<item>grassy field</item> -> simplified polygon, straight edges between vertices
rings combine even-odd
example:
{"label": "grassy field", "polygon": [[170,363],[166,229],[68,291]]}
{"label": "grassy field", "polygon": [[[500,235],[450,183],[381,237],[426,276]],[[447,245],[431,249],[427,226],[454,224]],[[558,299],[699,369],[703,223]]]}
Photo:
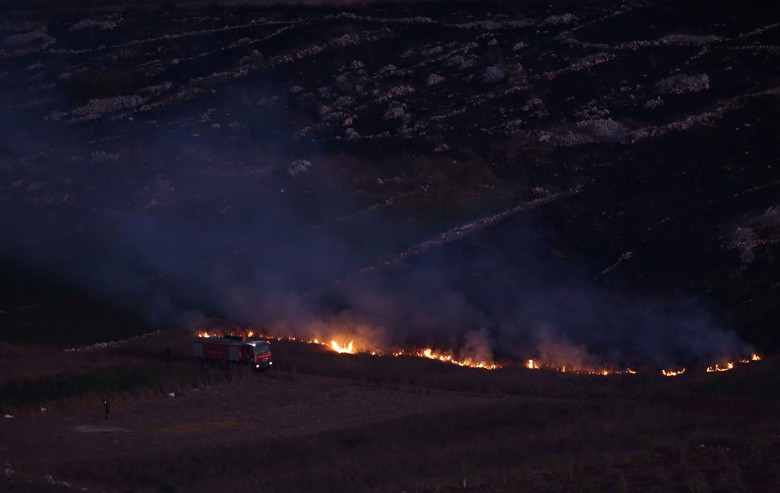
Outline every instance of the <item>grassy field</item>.
{"label": "grassy field", "polygon": [[[570,492],[627,491],[691,492],[776,491],[780,484],[780,430],[776,418],[780,409],[777,390],[778,362],[772,359],[715,375],[692,371],[673,380],[654,374],[601,377],[526,370],[520,366],[489,372],[410,357],[401,358],[335,354],[320,347],[291,342],[275,342],[276,368],[257,374],[242,368],[201,368],[185,354],[185,338],[162,333],[98,352],[109,352],[112,356],[83,370],[7,381],[0,387],[2,410],[17,417],[2,422],[10,439],[4,453],[10,471],[3,486],[12,491],[61,491],[61,481],[93,491],[212,491],[218,488],[247,488],[266,491],[557,491]],[[49,454],[32,454],[35,440],[19,434],[46,432]],[[178,357],[168,363],[157,348],[162,340],[173,346]],[[112,401],[112,419],[102,420],[100,402],[104,397]],[[60,455],[56,448],[67,443],[78,444],[73,454]],[[60,353],[59,360],[84,357],[84,353]]]}

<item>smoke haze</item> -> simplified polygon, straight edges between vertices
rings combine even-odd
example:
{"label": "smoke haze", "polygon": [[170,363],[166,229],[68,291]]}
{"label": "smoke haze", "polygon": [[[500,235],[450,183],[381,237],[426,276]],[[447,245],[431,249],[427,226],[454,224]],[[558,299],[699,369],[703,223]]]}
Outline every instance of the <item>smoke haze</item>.
{"label": "smoke haze", "polygon": [[[159,326],[184,325],[202,329],[214,317],[230,324],[255,326],[274,334],[327,338],[335,335],[354,338],[370,349],[433,344],[478,359],[535,357],[557,366],[594,367],[600,364],[661,365],[683,361],[708,360],[746,351],[734,333],[719,326],[704,309],[689,300],[650,300],[608,290],[588,281],[585,271],[552,259],[548,236],[533,225],[530,213],[513,216],[452,242],[442,242],[398,263],[389,262],[399,252],[436,236],[437,227],[397,229],[381,209],[362,208],[351,202],[349,190],[336,180],[302,194],[293,165],[221,190],[212,179],[181,172],[176,157],[170,155],[171,166],[150,164],[156,171],[138,193],[143,207],[129,210],[107,209],[101,198],[127,196],[129,190],[104,184],[100,187],[101,212],[61,213],[51,219],[38,216],[33,229],[22,227],[7,215],[5,230],[21,234],[9,242],[25,261],[98,297],[142,311],[151,324]],[[309,162],[310,174],[328,172]]]}
{"label": "smoke haze", "polygon": [[[776,202],[773,146],[761,145],[773,131],[771,115],[756,121],[753,105],[777,94],[775,79],[756,85],[772,54],[753,41],[774,25],[722,25],[682,13],[691,25],[668,25],[666,9],[653,10],[647,32],[637,33],[619,19],[645,19],[644,7],[530,5],[524,10],[498,4],[457,9],[414,5],[356,11],[217,9],[207,11],[74,13],[28,22],[20,18],[3,24],[0,104],[11,116],[0,120],[0,262],[63,284],[76,294],[142,313],[150,325],[202,328],[216,322],[260,327],[269,333],[310,337],[351,336],[367,346],[434,345],[478,358],[539,358],[557,366],[658,365],[729,357],[749,350],[706,300],[669,292],[682,286],[699,293],[713,286],[723,304],[733,286],[745,288],[730,308],[751,302],[769,275],[748,279],[728,271],[731,252],[712,238],[750,216],[740,235],[745,267],[775,242],[777,224],[765,211]],[[556,233],[584,237],[598,221],[601,228],[590,243],[609,256],[651,239],[666,248],[670,275],[660,276],[651,260],[609,286],[601,283],[605,262],[576,251],[590,236],[559,256],[551,254]],[[546,223],[539,212],[563,204],[582,189],[594,190],[576,206],[581,215],[570,219],[565,208]],[[1,307],[10,313],[32,310],[54,314],[69,298],[61,296],[50,301]],[[713,46],[739,46],[730,54],[757,73],[724,66]],[[631,284],[632,277],[655,277],[656,294]],[[691,258],[695,282],[674,269]],[[777,308],[767,294],[755,318]],[[714,208],[709,221],[688,221],[704,208]],[[636,63],[638,49],[648,52],[654,63]],[[744,123],[738,143],[731,141],[736,120]],[[687,221],[699,229],[679,242]]]}

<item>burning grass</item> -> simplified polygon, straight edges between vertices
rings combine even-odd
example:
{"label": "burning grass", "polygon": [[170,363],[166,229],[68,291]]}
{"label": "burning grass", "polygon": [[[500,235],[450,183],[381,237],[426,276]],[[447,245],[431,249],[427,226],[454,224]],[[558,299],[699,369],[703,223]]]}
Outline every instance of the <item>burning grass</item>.
{"label": "burning grass", "polygon": [[[335,336],[336,339],[326,338],[322,340],[315,338],[309,339],[292,336],[260,335],[264,338],[277,341],[295,341],[320,346],[341,354],[368,354],[372,356],[416,357],[429,359],[464,367],[493,370],[506,366],[521,366],[533,370],[546,370],[555,372],[601,376],[626,375],[636,375],[638,370],[630,368],[619,369],[603,366],[580,367],[572,365],[557,365],[544,362],[534,358],[529,359],[522,363],[512,360],[500,363],[491,358],[481,358],[469,356],[468,351],[463,350],[459,351],[435,349],[431,347],[417,348],[394,348],[389,350],[378,348],[375,343],[362,342],[351,336]],[[706,373],[722,372],[733,370],[737,364],[746,364],[761,361],[761,357],[754,352],[750,357],[717,363],[706,367]],[[656,371],[666,377],[677,377],[686,373],[687,368],[664,368]],[[241,329],[237,331],[247,337],[251,337],[256,333],[251,329]],[[217,335],[216,331],[200,331],[198,337],[209,337]]]}
{"label": "burning grass", "polygon": [[[661,384],[658,377],[684,377],[685,382],[703,383],[721,374],[734,373],[744,379],[745,372],[735,371],[762,360],[756,353],[747,359],[728,361],[703,368],[680,368],[657,370],[580,369],[573,367],[548,365],[536,359],[529,359],[524,362],[482,360],[457,356],[457,352],[430,348],[400,348],[380,350],[350,338],[300,340],[294,337],[264,337],[272,340],[277,369],[274,373],[322,375],[353,380],[367,385],[419,391],[442,389],[495,395],[574,396],[621,393],[640,394]],[[186,331],[177,331],[177,341],[163,342],[165,335],[158,333],[116,346],[90,348],[91,352],[103,355],[80,371],[76,360],[64,366],[70,370],[7,378],[0,388],[0,410],[18,412],[55,403],[61,407],[89,407],[101,395],[139,395],[150,392],[174,392],[246,378],[243,371],[210,371],[192,363],[190,342]],[[175,360],[165,362],[163,349],[166,344],[174,348]],[[704,388],[712,390],[724,385],[721,379]],[[596,383],[593,377],[610,377],[605,384]],[[201,338],[216,335],[219,331],[200,332]],[[250,329],[243,334],[251,337],[255,335]],[[45,357],[48,361],[53,353],[47,352]]]}
{"label": "burning grass", "polygon": [[[778,371],[774,359],[712,374],[690,370],[671,381],[656,373],[617,374],[607,378],[557,371],[531,370],[521,365],[507,365],[490,372],[408,354],[380,357],[368,353],[340,354],[329,344],[310,344],[284,339],[273,342],[276,368],[262,373],[201,367],[188,358],[174,359],[168,371],[158,344],[141,343],[116,356],[128,362],[141,357],[124,376],[107,367],[104,376],[85,375],[78,394],[60,397],[69,405],[53,409],[51,419],[78,409],[79,398],[95,410],[94,393],[103,378],[124,383],[127,389],[110,391],[114,397],[140,395],[159,411],[158,399],[167,399],[173,414],[145,420],[142,431],[112,415],[111,424],[133,430],[131,434],[148,432],[174,449],[117,454],[111,458],[62,459],[48,466],[54,477],[76,484],[86,479],[92,484],[118,485],[145,491],[166,484],[183,491],[209,491],[216,488],[247,487],[269,491],[452,491],[464,488],[471,491],[692,491],[706,484],[710,491],[771,490],[780,483],[777,460]],[[386,409],[389,395],[395,406],[440,396],[462,396],[476,399],[470,407],[445,409],[429,407],[346,425],[344,416],[328,415],[330,408],[348,393]],[[223,388],[243,394],[249,388],[264,404],[252,410],[253,419],[227,405]],[[162,394],[173,390],[191,394],[205,414],[184,416],[190,409]],[[275,429],[299,429],[294,435],[264,434],[248,424],[263,422],[263,415],[273,413]],[[323,377],[338,377],[337,386],[312,396],[305,384],[296,395],[289,392],[306,382],[323,381]],[[312,427],[304,431],[286,420],[307,418]],[[210,386],[214,393],[214,409],[201,408],[212,393],[205,390]],[[133,400],[138,409],[127,417],[144,415],[143,405]],[[221,436],[217,443],[203,437],[208,433]],[[51,387],[72,377],[61,376]],[[144,367],[150,378],[140,381]],[[76,357],[78,353],[63,353],[61,357]]]}

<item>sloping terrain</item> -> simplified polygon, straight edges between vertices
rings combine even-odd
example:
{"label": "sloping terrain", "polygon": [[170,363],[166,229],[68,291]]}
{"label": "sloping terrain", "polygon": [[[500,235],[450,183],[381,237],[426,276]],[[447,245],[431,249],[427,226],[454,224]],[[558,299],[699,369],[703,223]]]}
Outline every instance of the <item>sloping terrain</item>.
{"label": "sloping terrain", "polygon": [[[268,236],[240,236],[241,247],[197,248],[181,259],[140,267],[132,276],[104,274],[115,264],[83,269],[89,258],[104,260],[118,247],[95,245],[117,235],[116,224],[150,229],[148,242],[161,243],[147,217],[203,218],[202,224],[182,228],[181,245],[171,245],[171,257],[188,248],[198,230],[209,236],[232,234],[259,211],[278,207],[349,246],[333,266],[292,287],[315,297],[380,265],[406,265],[423,252],[453,241],[482,251],[487,243],[504,256],[528,241],[518,228],[542,230],[542,255],[575,268],[584,281],[659,297],[682,296],[707,305],[717,319],[763,350],[777,348],[776,320],[777,166],[778,17],[775,8],[721,3],[717,7],[651,1],[506,5],[392,6],[352,10],[227,8],[165,10],[135,9],[18,13],[3,22],[0,81],[7,117],[2,124],[2,218],[5,229],[2,325],[22,339],[33,330],[44,330],[55,340],[67,340],[87,316],[90,325],[111,325],[104,339],[131,334],[141,321],[171,323],[132,292],[164,279],[179,280],[225,258],[269,255],[254,247]],[[200,298],[176,294],[187,310],[208,305]],[[231,317],[230,309],[219,303],[210,314]],[[308,233],[282,231],[279,236],[292,234],[304,244]]]}
{"label": "sloping terrain", "polygon": [[[18,491],[205,491],[244,486],[272,491],[778,491],[777,375],[780,214],[780,97],[780,9],[770,2],[578,1],[551,2],[413,2],[328,6],[273,6],[144,2],[140,5],[7,11],[0,20],[0,361],[3,418],[0,445],[4,470],[0,487]],[[365,350],[433,346],[467,357],[515,362],[494,373],[419,359],[333,354],[288,341],[275,343],[279,371],[261,374],[195,368],[182,341],[165,339],[220,324],[250,326],[281,336],[355,339]],[[648,373],[603,377],[525,370],[517,363],[531,358],[553,368],[650,368]],[[755,352],[769,357],[722,374],[704,374],[703,368]],[[61,351],[159,330],[147,347],[99,345],[83,351]],[[691,365],[703,371],[665,380],[657,369]],[[169,344],[181,344],[172,363],[160,357]],[[105,396],[112,402],[110,418],[102,417]]]}

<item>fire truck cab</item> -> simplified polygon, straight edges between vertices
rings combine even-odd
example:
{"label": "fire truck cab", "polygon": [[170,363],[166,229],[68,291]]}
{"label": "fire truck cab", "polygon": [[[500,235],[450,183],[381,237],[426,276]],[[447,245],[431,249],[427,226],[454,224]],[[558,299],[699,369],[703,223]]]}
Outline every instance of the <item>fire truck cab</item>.
{"label": "fire truck cab", "polygon": [[249,365],[258,370],[273,366],[272,352],[268,341],[260,339],[246,339],[240,336],[224,336],[220,337],[200,337],[192,343],[195,358],[206,363],[210,362],[235,363],[240,363]]}

